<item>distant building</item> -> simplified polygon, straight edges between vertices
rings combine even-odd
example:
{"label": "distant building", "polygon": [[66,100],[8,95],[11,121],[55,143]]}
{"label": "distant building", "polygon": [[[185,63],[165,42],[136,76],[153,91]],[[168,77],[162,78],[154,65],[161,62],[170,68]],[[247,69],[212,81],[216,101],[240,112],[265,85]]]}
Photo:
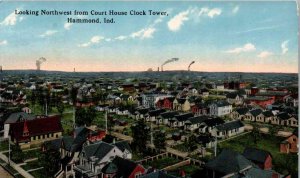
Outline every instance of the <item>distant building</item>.
{"label": "distant building", "polygon": [[35,119],[31,120],[26,120],[26,119],[10,124],[10,130],[9,132],[11,136],[11,139],[14,143],[19,144],[22,149],[25,148],[30,148],[31,145],[39,145],[46,141],[55,139],[61,136],[62,134],[63,129],[61,125],[61,123],[60,116],[40,116]]}
{"label": "distant building", "polygon": [[294,133],[293,131],[293,134],[280,143],[280,152],[283,153],[298,153],[298,129],[296,129]]}
{"label": "distant building", "polygon": [[222,116],[230,114],[232,111],[232,105],[230,104],[226,101],[217,101],[210,105],[210,115],[218,116]]}

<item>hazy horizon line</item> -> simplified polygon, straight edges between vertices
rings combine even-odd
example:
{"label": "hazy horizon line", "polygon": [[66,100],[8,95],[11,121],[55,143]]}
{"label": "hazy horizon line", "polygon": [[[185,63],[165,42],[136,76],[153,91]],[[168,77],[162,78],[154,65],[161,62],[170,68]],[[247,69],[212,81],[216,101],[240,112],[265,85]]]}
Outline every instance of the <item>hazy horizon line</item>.
{"label": "hazy horizon line", "polygon": [[[287,74],[298,74],[298,72],[273,72],[275,71],[264,72],[246,71],[196,71],[190,70],[192,71],[184,70],[169,70],[159,71],[155,70],[151,71],[144,71],[146,70],[140,71],[76,71],[75,69],[75,73],[111,73],[126,72],[130,73],[145,72],[153,73],[156,72],[172,72],[176,71],[193,72],[198,72],[219,73],[270,73]],[[6,71],[38,71],[35,69],[5,69],[7,70],[2,70],[3,72]],[[56,70],[41,70],[39,71],[54,72],[59,72],[74,73],[74,71],[70,71]]]}

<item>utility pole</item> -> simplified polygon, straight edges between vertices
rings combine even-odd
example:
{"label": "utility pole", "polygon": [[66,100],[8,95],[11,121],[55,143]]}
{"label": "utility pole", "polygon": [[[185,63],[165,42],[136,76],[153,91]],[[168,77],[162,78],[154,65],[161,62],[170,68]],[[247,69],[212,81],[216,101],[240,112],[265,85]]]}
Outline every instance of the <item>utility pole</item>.
{"label": "utility pole", "polygon": [[[214,153],[215,158],[217,155],[217,134],[215,137]],[[213,178],[215,178],[215,171],[213,171]]]}
{"label": "utility pole", "polygon": [[10,144],[11,138],[10,134],[8,139],[10,140],[8,140],[9,144],[9,155],[8,162],[10,166],[10,162],[11,152],[11,145]]}
{"label": "utility pole", "polygon": [[106,135],[108,132],[108,113],[109,112],[105,111],[105,119],[106,123],[105,127]]}
{"label": "utility pole", "polygon": [[152,129],[153,125],[152,127],[152,121],[150,119],[150,129],[151,127],[150,134],[151,137],[150,142],[152,146],[153,143],[153,127]]}
{"label": "utility pole", "polygon": [[75,128],[75,106],[73,106],[73,128]]}

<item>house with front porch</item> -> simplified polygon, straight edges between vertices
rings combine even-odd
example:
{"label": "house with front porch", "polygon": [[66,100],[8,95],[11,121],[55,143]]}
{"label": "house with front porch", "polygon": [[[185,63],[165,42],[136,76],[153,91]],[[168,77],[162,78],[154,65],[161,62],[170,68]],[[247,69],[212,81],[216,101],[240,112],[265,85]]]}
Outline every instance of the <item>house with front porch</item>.
{"label": "house with front porch", "polygon": [[210,115],[217,116],[222,116],[230,114],[232,111],[232,105],[230,104],[226,101],[218,101],[213,103],[209,106],[210,108]]}
{"label": "house with front porch", "polygon": [[185,122],[184,130],[185,128],[185,130],[194,131],[198,129],[199,129],[200,126],[202,122],[209,119],[209,116],[195,116],[197,117],[192,117],[187,119]]}
{"label": "house with front porch", "polygon": [[126,158],[127,154],[126,156],[116,145],[109,144],[101,141],[100,142],[88,145],[84,147],[83,147],[82,151],[79,155],[79,163],[74,166],[75,176],[78,177],[82,177],[97,178],[101,175],[101,171],[103,167],[109,163],[117,156],[124,158]]}
{"label": "house with front porch", "polygon": [[232,113],[231,111],[230,116],[232,119],[239,120],[244,120],[246,116],[247,112],[248,114],[249,109],[244,107],[242,108],[236,108]]}
{"label": "house with front porch", "polygon": [[176,115],[171,119],[169,121],[169,126],[172,127],[184,127],[184,125],[185,121],[189,120],[187,119],[195,116],[194,115],[193,113],[186,113],[184,114]]}
{"label": "house with front porch", "polygon": [[162,124],[167,125],[169,124],[169,120],[172,119],[175,115],[179,115],[179,112],[175,111],[166,111],[168,112],[164,112],[159,115],[156,120],[156,124]]}
{"label": "house with front porch", "polygon": [[264,119],[264,115],[262,113],[263,111],[261,109],[257,108],[258,109],[253,109],[247,112],[246,117],[245,116],[244,120],[249,121],[253,121],[253,122],[258,120],[262,120],[263,117]]}
{"label": "house with front porch", "polygon": [[234,121],[226,122],[226,123],[218,125],[212,130],[212,136],[215,136],[219,138],[228,138],[239,134],[244,132],[244,125],[240,120],[236,120]]}

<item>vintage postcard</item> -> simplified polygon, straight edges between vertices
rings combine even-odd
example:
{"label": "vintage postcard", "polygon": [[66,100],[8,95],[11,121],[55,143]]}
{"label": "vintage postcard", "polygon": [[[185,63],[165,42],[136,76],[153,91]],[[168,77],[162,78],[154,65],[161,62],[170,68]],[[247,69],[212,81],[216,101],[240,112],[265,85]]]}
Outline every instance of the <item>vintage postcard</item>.
{"label": "vintage postcard", "polygon": [[298,21],[299,9],[296,1],[93,1],[0,1],[0,178],[7,178],[163,178],[222,178],[298,178],[298,173],[298,34]]}

